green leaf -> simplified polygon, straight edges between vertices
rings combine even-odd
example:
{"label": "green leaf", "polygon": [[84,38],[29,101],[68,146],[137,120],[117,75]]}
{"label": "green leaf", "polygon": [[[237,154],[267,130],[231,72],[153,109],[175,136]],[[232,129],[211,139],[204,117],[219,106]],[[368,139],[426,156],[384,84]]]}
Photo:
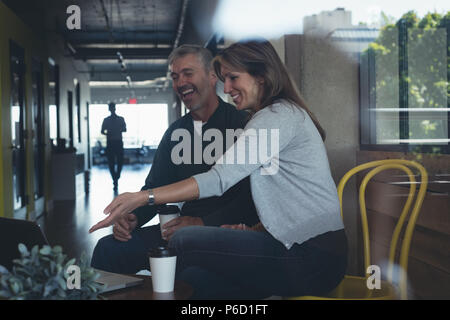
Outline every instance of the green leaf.
{"label": "green leaf", "polygon": [[22,257],[30,255],[29,254],[29,252],[26,246],[22,243],[21,242],[18,246],[18,249],[21,254]]}
{"label": "green leaf", "polygon": [[45,245],[39,252],[41,253],[39,254],[46,255],[44,256],[50,255],[52,251],[50,247],[51,246]]}
{"label": "green leaf", "polygon": [[61,254],[63,251],[61,246],[54,246],[52,250],[53,253],[56,254]]}
{"label": "green leaf", "polygon": [[22,255],[21,259],[15,259],[11,273],[5,267],[0,267],[0,296],[15,300],[32,299],[64,299],[68,298],[79,299],[96,299],[100,286],[94,282],[98,275],[94,269],[89,267],[89,258],[85,255],[81,257],[80,261],[82,290],[67,290],[66,275],[67,267],[76,263],[76,259],[71,259],[66,263],[67,256],[63,254],[62,248],[58,246],[54,247],[46,246],[40,247],[35,245],[30,251],[22,244],[19,249]]}
{"label": "green leaf", "polygon": [[30,288],[33,288],[33,282],[32,278],[27,278],[25,282],[26,286]]}
{"label": "green leaf", "polygon": [[9,298],[11,297],[11,293],[8,291],[4,290],[0,290],[0,297],[5,298]]}
{"label": "green leaf", "polygon": [[69,260],[65,265],[65,269],[66,269],[71,265],[75,264],[76,260],[77,259],[73,258]]}
{"label": "green leaf", "polygon": [[5,275],[10,273],[4,266],[0,265],[0,275]]}
{"label": "green leaf", "polygon": [[53,287],[51,284],[47,284],[44,289],[43,297],[47,297],[54,288]]}
{"label": "green leaf", "polygon": [[54,271],[57,271],[57,265],[54,261],[50,261],[50,269],[52,274],[56,272]]}
{"label": "green leaf", "polygon": [[10,284],[10,286],[11,290],[14,295],[18,294],[20,289],[20,284],[16,281],[15,281]]}
{"label": "green leaf", "polygon": [[63,288],[61,289],[66,290],[67,288],[67,284],[65,280],[63,278],[59,277],[58,276],[57,280],[59,284],[60,288]]}
{"label": "green leaf", "polygon": [[32,261],[37,261],[38,257],[39,259],[38,255],[38,251],[39,249],[38,245],[37,245],[33,247],[31,251],[31,257]]}

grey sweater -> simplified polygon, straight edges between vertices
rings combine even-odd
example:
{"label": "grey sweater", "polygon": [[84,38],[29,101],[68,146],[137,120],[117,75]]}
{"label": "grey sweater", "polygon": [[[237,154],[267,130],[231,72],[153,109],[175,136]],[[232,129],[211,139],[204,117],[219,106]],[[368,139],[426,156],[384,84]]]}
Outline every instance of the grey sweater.
{"label": "grey sweater", "polygon": [[300,244],[309,239],[326,232],[339,230],[344,227],[341,219],[339,202],[335,184],[331,175],[326,150],[319,133],[308,114],[304,111],[283,100],[257,112],[248,123],[237,140],[216,163],[209,171],[194,176],[199,188],[200,198],[219,196],[243,178],[250,175],[251,191],[260,220],[268,232],[276,239],[283,243],[288,249],[295,243]]}

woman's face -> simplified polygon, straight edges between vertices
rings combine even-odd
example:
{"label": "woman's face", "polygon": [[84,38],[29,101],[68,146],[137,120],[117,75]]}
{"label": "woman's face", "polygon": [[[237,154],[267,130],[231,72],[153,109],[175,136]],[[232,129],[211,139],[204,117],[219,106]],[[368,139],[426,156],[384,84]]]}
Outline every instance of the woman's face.
{"label": "woman's face", "polygon": [[221,73],[224,79],[224,93],[229,94],[233,100],[238,110],[250,109],[257,111],[260,106],[260,97],[262,88],[263,80],[255,78],[246,72],[240,71],[234,71],[223,65],[221,67]]}

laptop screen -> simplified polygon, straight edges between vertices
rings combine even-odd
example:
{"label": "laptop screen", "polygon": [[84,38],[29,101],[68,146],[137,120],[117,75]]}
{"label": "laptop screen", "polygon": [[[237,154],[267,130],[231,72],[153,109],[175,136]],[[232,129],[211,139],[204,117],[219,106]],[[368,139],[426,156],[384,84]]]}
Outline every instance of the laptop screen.
{"label": "laptop screen", "polygon": [[36,245],[42,246],[49,243],[38,225],[34,222],[22,220],[6,218],[0,218],[0,265],[2,265],[6,268],[11,271],[13,264],[13,260],[21,257],[18,248],[19,243],[23,243],[29,249]]}

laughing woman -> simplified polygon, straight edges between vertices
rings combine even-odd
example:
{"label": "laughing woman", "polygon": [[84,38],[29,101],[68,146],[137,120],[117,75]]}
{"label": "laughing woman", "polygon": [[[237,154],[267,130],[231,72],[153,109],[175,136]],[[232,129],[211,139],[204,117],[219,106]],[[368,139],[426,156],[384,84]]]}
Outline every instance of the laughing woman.
{"label": "laughing woman", "polygon": [[[231,96],[238,109],[247,109],[253,114],[244,131],[211,170],[177,183],[149,190],[119,195],[105,210],[108,217],[91,228],[91,232],[110,225],[118,218],[147,203],[150,197],[155,204],[177,202],[222,195],[227,190],[246,176],[250,176],[252,196],[261,222],[256,226],[228,225],[220,227],[187,227],[179,229],[170,237],[169,246],[175,249],[178,256],[177,277],[191,284],[194,289],[194,298],[205,299],[256,299],[275,295],[290,296],[323,294],[333,289],[342,280],[347,264],[347,243],[335,184],[332,178],[324,143],[325,133],[297,92],[285,67],[271,44],[266,41],[249,41],[236,43],[227,48],[215,58],[213,64],[217,75],[225,84],[224,92]],[[254,147],[254,139],[258,140],[257,146],[273,151],[273,143],[277,144],[277,152],[269,154],[256,150],[256,161],[248,161]],[[277,139],[262,139],[260,133],[274,132]],[[243,152],[247,156],[245,161],[235,161]]]}

